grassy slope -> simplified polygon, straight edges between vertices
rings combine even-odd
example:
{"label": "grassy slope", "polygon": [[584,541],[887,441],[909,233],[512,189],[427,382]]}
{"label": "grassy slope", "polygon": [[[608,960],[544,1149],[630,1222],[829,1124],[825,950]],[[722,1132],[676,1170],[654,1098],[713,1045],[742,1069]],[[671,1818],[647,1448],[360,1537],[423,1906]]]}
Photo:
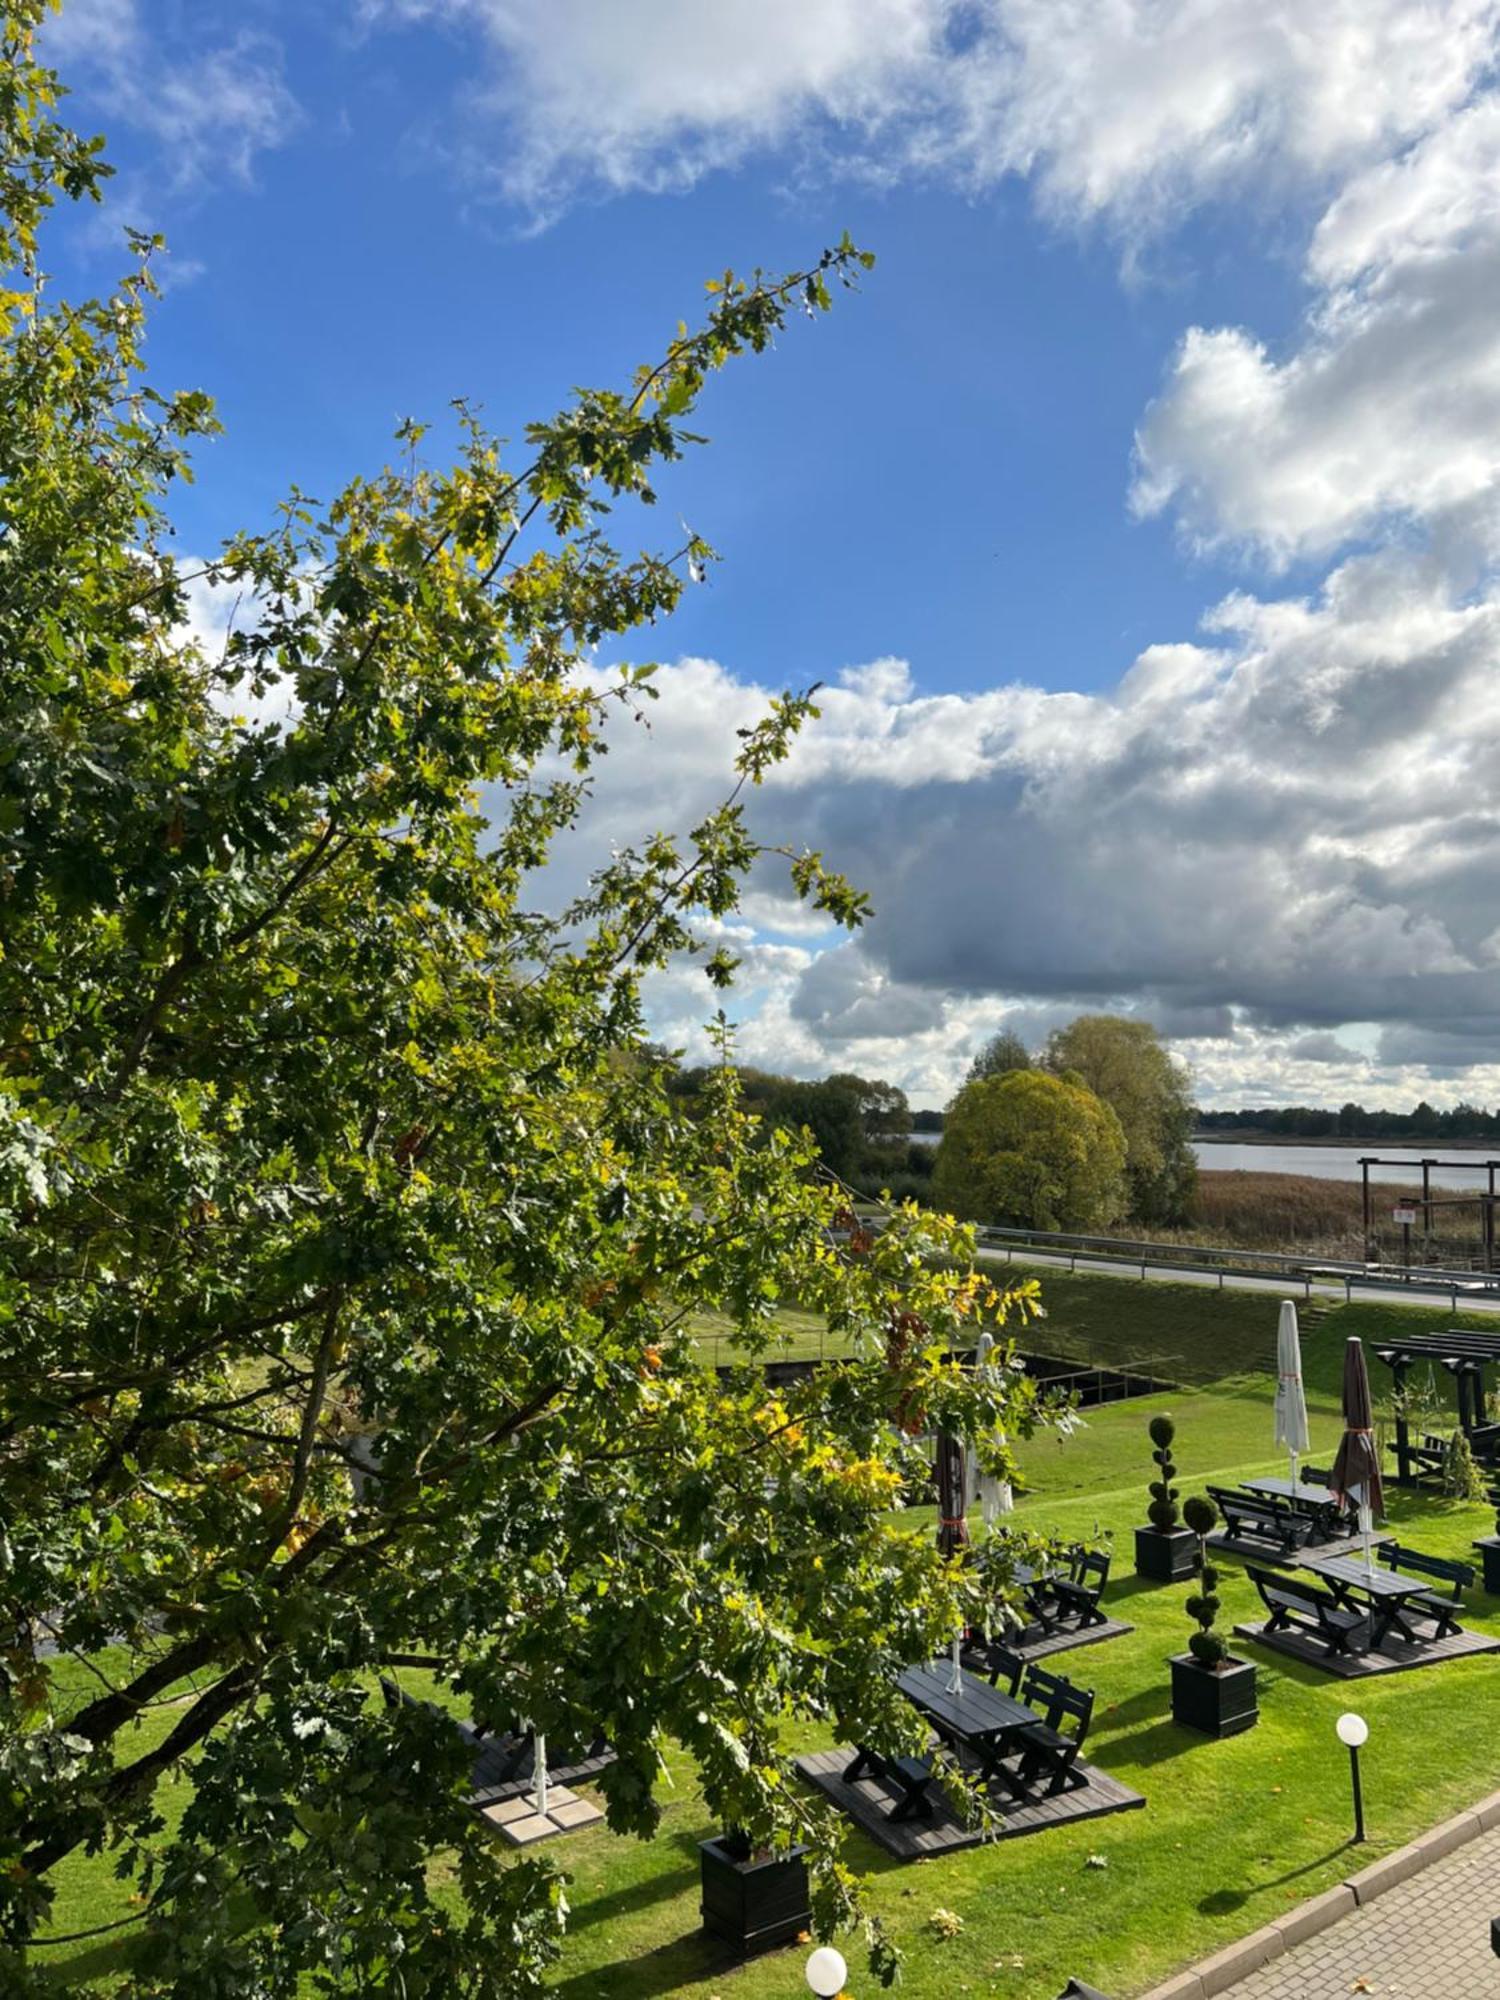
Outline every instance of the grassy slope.
{"label": "grassy slope", "polygon": [[[1369,1716],[1373,1735],[1365,1759],[1370,1842],[1363,1863],[1495,1786],[1488,1740],[1462,1718],[1497,1685],[1495,1657],[1350,1688],[1260,1653],[1261,1726],[1224,1744],[1197,1739],[1171,1724],[1165,1658],[1185,1641],[1184,1589],[1141,1586],[1129,1573],[1130,1531],[1142,1517],[1149,1413],[1165,1407],[1176,1417],[1182,1485],[1280,1467],[1269,1441],[1274,1300],[1100,1277],[1047,1276],[1045,1337],[1030,1344],[1099,1361],[1172,1353],[1177,1391],[1099,1411],[1067,1444],[1037,1439],[1025,1448],[1024,1516],[1064,1533],[1110,1528],[1122,1555],[1111,1607],[1137,1625],[1134,1634],[1067,1656],[1066,1669],[1099,1692],[1090,1756],[1148,1797],[1147,1810],[902,1868],[855,1834],[847,1858],[871,1874],[870,1898],[909,1953],[906,2000],[943,2000],[960,1993],[1051,2000],[1073,1972],[1118,1996],[1140,1991],[1175,1965],[1224,1943],[1349,1871],[1347,1762],[1332,1733],[1335,1716],[1353,1704]],[[553,1987],[571,2000],[608,1993],[612,2000],[779,2000],[800,1987],[800,1954],[781,1953],[739,1969],[709,1955],[698,1932],[697,1841],[711,1831],[686,1760],[674,1754],[660,1837],[646,1845],[588,1832],[553,1849],[573,1878],[571,1939]],[[1306,1358],[1315,1457],[1331,1455],[1337,1432],[1336,1387],[1345,1333],[1375,1338],[1413,1320],[1405,1308],[1380,1304],[1331,1309],[1307,1331]],[[1392,1516],[1426,1549],[1459,1555],[1491,1523],[1488,1510],[1392,1496]],[[69,1930],[120,1914],[119,1893],[104,1857],[69,1863],[57,1925]],[[72,1990],[109,1991],[115,1947],[59,1951]],[[1225,1564],[1228,1619],[1250,1615],[1253,1594],[1235,1565]],[[963,1936],[940,1945],[925,1927],[938,1905],[964,1917]],[[1476,1595],[1468,1622],[1500,1632],[1500,1603]],[[871,1991],[852,1950],[853,1992]]]}

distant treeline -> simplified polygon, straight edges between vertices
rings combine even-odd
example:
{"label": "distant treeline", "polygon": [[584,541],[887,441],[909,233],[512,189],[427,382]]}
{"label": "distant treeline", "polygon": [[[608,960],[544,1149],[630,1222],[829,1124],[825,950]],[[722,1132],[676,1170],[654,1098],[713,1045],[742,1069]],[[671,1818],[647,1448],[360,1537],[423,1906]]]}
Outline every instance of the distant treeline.
{"label": "distant treeline", "polygon": [[1407,1111],[1366,1107],[1350,1101],[1338,1108],[1296,1106],[1243,1108],[1235,1110],[1199,1111],[1196,1130],[1206,1134],[1238,1135],[1248,1138],[1289,1137],[1303,1139],[1363,1139],[1375,1142],[1419,1142],[1468,1139],[1500,1139],[1500,1112],[1465,1103],[1441,1111],[1424,1101]]}
{"label": "distant treeline", "polygon": [[[903,1090],[882,1080],[842,1072],[811,1082],[747,1067],[738,1071],[744,1102],[770,1128],[812,1131],[825,1166],[857,1192],[873,1196],[885,1189],[898,1198],[928,1198],[937,1148],[911,1137],[913,1130],[935,1129],[924,1121],[941,1114],[911,1113]],[[709,1072],[701,1068],[684,1068],[673,1074],[669,1086],[674,1094],[692,1101],[700,1093]]]}

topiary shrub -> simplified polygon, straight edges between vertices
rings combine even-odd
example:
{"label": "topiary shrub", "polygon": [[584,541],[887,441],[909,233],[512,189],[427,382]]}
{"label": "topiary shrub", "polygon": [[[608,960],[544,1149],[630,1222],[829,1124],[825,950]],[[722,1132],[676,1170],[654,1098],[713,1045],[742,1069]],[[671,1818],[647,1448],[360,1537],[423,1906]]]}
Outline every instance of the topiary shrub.
{"label": "topiary shrub", "polygon": [[1445,1496],[1460,1500],[1483,1500],[1488,1496],[1485,1482],[1475,1461],[1467,1434],[1461,1428],[1454,1431],[1447,1441],[1444,1451],[1442,1475],[1442,1488]]}
{"label": "topiary shrub", "polygon": [[1190,1636],[1188,1646],[1190,1653],[1203,1667],[1216,1668],[1227,1658],[1228,1650],[1225,1640],[1213,1627],[1222,1602],[1217,1593],[1220,1572],[1207,1559],[1206,1538],[1218,1521],[1218,1513],[1214,1503],[1205,1496],[1195,1495],[1188,1499],[1184,1509],[1187,1525],[1199,1540],[1199,1587],[1186,1599],[1186,1610],[1201,1628]]}
{"label": "topiary shrub", "polygon": [[1149,1434],[1155,1448],[1153,1457],[1159,1469],[1158,1477],[1150,1483],[1149,1490],[1151,1497],[1147,1512],[1151,1525],[1163,1534],[1178,1528],[1180,1518],[1177,1504],[1177,1490],[1172,1483],[1178,1472],[1171,1455],[1171,1446],[1176,1433],[1172,1418],[1160,1414],[1150,1421]]}

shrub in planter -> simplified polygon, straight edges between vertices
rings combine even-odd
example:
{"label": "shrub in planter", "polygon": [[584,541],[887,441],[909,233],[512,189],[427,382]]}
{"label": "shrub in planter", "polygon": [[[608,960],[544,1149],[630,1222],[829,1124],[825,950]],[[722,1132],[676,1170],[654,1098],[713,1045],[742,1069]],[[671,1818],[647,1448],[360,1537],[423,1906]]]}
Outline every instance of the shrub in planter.
{"label": "shrub in planter", "polygon": [[1200,1629],[1188,1639],[1188,1651],[1201,1666],[1216,1668],[1228,1657],[1228,1645],[1214,1627],[1222,1603],[1217,1593],[1220,1572],[1208,1560],[1206,1538],[1217,1523],[1218,1513],[1214,1503],[1206,1497],[1195,1495],[1187,1501],[1184,1511],[1187,1525],[1198,1541],[1198,1589],[1186,1599],[1186,1609]]}
{"label": "shrub in planter", "polygon": [[1208,1559],[1206,1539],[1218,1520],[1217,1508],[1204,1496],[1192,1496],[1183,1508],[1188,1527],[1197,1544],[1198,1583],[1185,1604],[1198,1629],[1189,1636],[1187,1653],[1172,1657],[1173,1720],[1217,1738],[1240,1732],[1257,1721],[1254,1664],[1234,1658],[1215,1624],[1222,1603],[1218,1593],[1219,1571]]}
{"label": "shrub in planter", "polygon": [[1442,1477],[1442,1488],[1445,1496],[1456,1499],[1483,1501],[1487,1496],[1487,1488],[1474,1458],[1467,1434],[1461,1428],[1454,1431],[1447,1441],[1444,1451]]}
{"label": "shrub in planter", "polygon": [[1172,1483],[1178,1473],[1170,1450],[1175,1437],[1175,1425],[1169,1416],[1159,1415],[1150,1420],[1149,1435],[1155,1448],[1152,1455],[1159,1469],[1159,1476],[1148,1485],[1151,1498],[1147,1511],[1150,1522],[1160,1533],[1169,1533],[1177,1528],[1180,1518],[1177,1506],[1177,1489]]}
{"label": "shrub in planter", "polygon": [[1176,1428],[1171,1418],[1164,1414],[1153,1417],[1148,1428],[1158,1475],[1149,1484],[1148,1526],[1136,1530],[1136,1574],[1161,1580],[1175,1580],[1193,1574],[1194,1548],[1192,1535],[1182,1527],[1177,1505],[1176,1466],[1171,1453]]}

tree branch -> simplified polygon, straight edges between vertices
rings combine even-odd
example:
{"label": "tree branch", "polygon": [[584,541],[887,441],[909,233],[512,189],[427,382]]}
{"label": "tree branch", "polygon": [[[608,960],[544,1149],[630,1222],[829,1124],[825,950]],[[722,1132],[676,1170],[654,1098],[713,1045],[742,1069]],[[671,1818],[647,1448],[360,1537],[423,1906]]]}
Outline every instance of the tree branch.
{"label": "tree branch", "polygon": [[259,1561],[263,1564],[272,1558],[298,1517],[309,1479],[317,1428],[322,1417],[344,1295],[340,1290],[335,1292],[328,1309],[315,1359],[296,1445],[291,1479],[285,1501],[272,1523]]}

